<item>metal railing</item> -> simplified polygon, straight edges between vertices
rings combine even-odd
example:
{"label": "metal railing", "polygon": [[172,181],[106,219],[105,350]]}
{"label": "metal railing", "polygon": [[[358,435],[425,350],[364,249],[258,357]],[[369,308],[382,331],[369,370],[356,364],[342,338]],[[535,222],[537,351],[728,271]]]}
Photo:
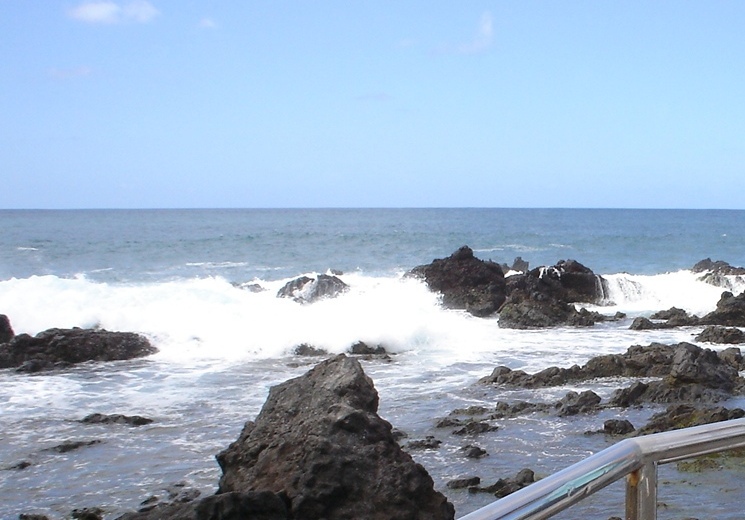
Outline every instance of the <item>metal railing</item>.
{"label": "metal railing", "polygon": [[622,440],[614,445],[556,473],[495,502],[462,517],[458,520],[533,520],[546,519],[564,510],[619,479],[626,477],[626,499],[625,514],[627,520],[655,520],[657,516],[657,465],[745,446],[745,418]]}

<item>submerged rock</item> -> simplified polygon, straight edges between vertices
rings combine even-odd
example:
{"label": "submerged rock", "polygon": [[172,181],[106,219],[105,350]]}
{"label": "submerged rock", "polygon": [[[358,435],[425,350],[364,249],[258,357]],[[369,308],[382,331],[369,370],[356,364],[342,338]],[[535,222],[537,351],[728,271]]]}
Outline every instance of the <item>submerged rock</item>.
{"label": "submerged rock", "polygon": [[324,274],[319,274],[315,279],[305,276],[303,276],[289,282],[279,290],[277,296],[285,298],[291,298],[299,303],[313,303],[321,299],[334,298],[347,291],[350,287],[339,278],[335,276]]}
{"label": "submerged rock", "polygon": [[40,333],[33,337],[27,334],[16,335],[10,342],[0,346],[0,368],[18,367],[19,371],[35,372],[68,366],[89,361],[105,361],[124,360],[148,356],[158,351],[144,336],[129,332],[112,332],[100,329],[74,329],[49,329]]}
{"label": "submerged rock", "polygon": [[745,343],[745,332],[737,328],[730,328],[717,325],[709,325],[701,333],[696,336],[695,340],[705,342],[725,344],[736,344]]}
{"label": "submerged rock", "polygon": [[484,492],[494,494],[497,498],[502,498],[531,484],[536,482],[534,471],[527,468],[519,471],[515,477],[510,478],[500,479],[495,483],[489,486],[483,487],[473,486],[469,488],[469,492],[474,493]]}
{"label": "submerged rock", "polygon": [[419,266],[410,271],[408,275],[422,278],[431,290],[441,293],[443,305],[448,308],[465,310],[473,315],[483,317],[494,314],[505,301],[505,280],[503,270],[497,263],[481,260],[475,257],[471,248],[464,246],[445,259],[436,259],[430,264]]}
{"label": "submerged rock", "polygon": [[118,414],[109,415],[97,413],[93,413],[78,421],[84,424],[121,424],[136,427],[146,425],[152,423],[152,419],[147,418],[140,416],[129,416]]}

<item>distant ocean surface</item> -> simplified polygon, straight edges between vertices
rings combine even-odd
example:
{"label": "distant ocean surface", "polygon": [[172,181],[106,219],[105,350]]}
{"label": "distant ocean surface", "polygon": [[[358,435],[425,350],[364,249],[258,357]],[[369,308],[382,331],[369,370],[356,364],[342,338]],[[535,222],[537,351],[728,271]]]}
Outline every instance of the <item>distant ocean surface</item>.
{"label": "distant ocean surface", "polygon": [[[582,364],[594,355],[625,352],[632,344],[691,342],[698,328],[630,332],[632,318],[675,306],[700,315],[712,311],[723,290],[743,291],[745,280],[733,277],[726,288],[705,284],[689,269],[704,257],[745,266],[745,211],[699,210],[534,209],[240,209],[231,210],[0,210],[0,313],[8,315],[15,332],[34,334],[51,327],[98,327],[143,333],[161,352],[145,360],[86,366],[33,376],[0,370],[0,519],[16,519],[20,513],[40,513],[59,519],[74,508],[103,507],[109,518],[137,509],[142,501],[179,481],[208,494],[215,491],[219,470],[213,456],[236,439],[244,422],[256,417],[270,386],[306,372],[318,359],[293,356],[294,347],[306,342],[331,353],[344,352],[356,341],[383,345],[392,355],[392,362],[366,361],[362,364],[380,392],[380,415],[414,439],[433,434],[444,442],[439,449],[411,453],[432,475],[437,488],[448,495],[460,517],[494,498],[445,489],[449,479],[477,474],[486,485],[528,466],[543,477],[608,446],[611,440],[583,433],[601,428],[605,418],[623,417],[640,427],[657,408],[603,411],[598,415],[570,419],[538,415],[496,422],[500,430],[471,439],[456,438],[432,426],[453,409],[519,399],[554,402],[571,390],[591,389],[605,398],[628,381],[601,381],[582,386],[517,391],[482,387],[476,382],[499,364],[532,372],[551,366]],[[535,267],[573,258],[607,278],[610,289],[605,305],[591,308],[604,314],[627,313],[627,319],[594,327],[519,331],[499,328],[498,318],[475,318],[462,312],[445,310],[422,282],[402,277],[410,268],[446,257],[465,244],[480,258],[510,264],[518,255]],[[740,506],[727,499],[743,495],[743,470],[730,469],[716,474],[683,475],[670,468],[660,476],[673,483],[659,491],[667,505],[659,518],[742,518]],[[275,295],[291,278],[336,270],[351,289],[340,297],[305,306]],[[610,487],[583,505],[582,519],[623,516],[622,489]],[[83,425],[75,421],[93,412],[147,416],[156,421],[145,427]],[[64,441],[96,439],[105,442],[65,454],[43,451]],[[490,456],[476,461],[458,456],[458,449],[469,442],[488,450]],[[32,463],[26,470],[10,469],[21,460]],[[701,494],[710,489],[712,502],[702,503]],[[257,283],[261,293],[240,287]],[[695,500],[686,486],[696,486]],[[727,488],[724,498],[713,492]],[[737,400],[725,406],[745,406]]]}

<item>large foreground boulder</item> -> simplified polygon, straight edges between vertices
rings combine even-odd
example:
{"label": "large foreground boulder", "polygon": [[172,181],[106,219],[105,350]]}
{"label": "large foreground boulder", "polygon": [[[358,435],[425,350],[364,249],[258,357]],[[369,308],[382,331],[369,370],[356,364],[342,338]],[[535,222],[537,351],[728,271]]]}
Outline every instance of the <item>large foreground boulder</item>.
{"label": "large foreground boulder", "polygon": [[216,457],[223,471],[217,494],[187,503],[162,504],[148,510],[124,515],[119,520],[344,520],[355,519],[378,520],[453,520],[454,508],[441,493],[435,491],[431,477],[395,441],[390,424],[377,415],[378,395],[370,378],[365,375],[358,361],[343,354],[322,362],[303,376],[288,381],[272,388],[265,404],[255,421],[246,423],[238,439]]}
{"label": "large foreground boulder", "polygon": [[464,309],[473,315],[483,317],[495,313],[505,301],[505,281],[504,274],[500,265],[494,262],[481,260],[475,257],[471,248],[464,246],[445,259],[436,259],[430,264],[418,266],[407,274],[424,279],[430,289],[441,293],[443,305],[448,308],[455,309]]}
{"label": "large foreground boulder", "polygon": [[88,361],[109,361],[133,359],[150,355],[158,351],[144,336],[130,332],[113,332],[101,329],[59,329],[55,328],[41,332],[35,336],[20,334],[14,337],[8,342],[0,346],[0,368],[9,368],[18,367],[20,371],[31,372],[60,368]]}
{"label": "large foreground boulder", "polygon": [[266,491],[283,494],[288,500],[290,517],[294,519],[340,519],[363,518],[371,520],[450,519],[454,518],[454,508],[433,486],[433,482],[426,470],[401,449],[394,438],[390,424],[377,415],[378,393],[356,359],[340,355],[321,363],[304,375],[273,387],[265,404],[255,421],[246,424],[238,439],[216,457],[223,471],[218,493]]}

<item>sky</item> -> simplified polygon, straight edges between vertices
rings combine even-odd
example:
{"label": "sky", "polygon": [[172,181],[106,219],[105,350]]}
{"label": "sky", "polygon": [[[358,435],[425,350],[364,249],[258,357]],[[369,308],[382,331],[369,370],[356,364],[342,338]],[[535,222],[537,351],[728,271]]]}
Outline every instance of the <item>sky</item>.
{"label": "sky", "polygon": [[745,1],[532,1],[396,1],[60,0],[0,0],[0,205],[1,209],[308,207],[480,207],[745,208]]}

